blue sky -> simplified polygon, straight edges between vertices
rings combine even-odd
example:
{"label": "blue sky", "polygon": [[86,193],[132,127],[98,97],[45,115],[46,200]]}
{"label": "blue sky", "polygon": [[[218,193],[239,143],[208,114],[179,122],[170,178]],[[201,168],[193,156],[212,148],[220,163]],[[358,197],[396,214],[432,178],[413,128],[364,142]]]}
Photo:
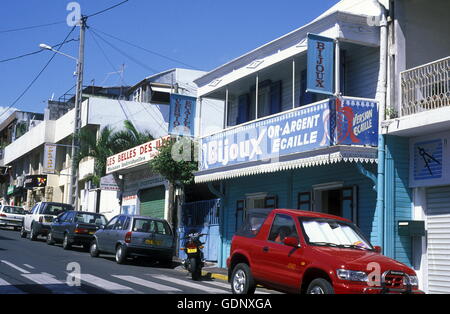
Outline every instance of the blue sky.
{"label": "blue sky", "polygon": [[[165,1],[147,0],[129,0],[128,2],[112,10],[90,18],[87,23],[109,43],[126,53],[128,58],[97,37],[98,44],[94,41],[94,33],[88,29],[86,36],[86,52],[84,85],[90,85],[93,80],[98,85],[118,85],[122,82],[117,74],[108,76],[108,73],[116,71],[125,63],[124,82],[131,85],[150,75],[170,68],[187,66],[130,46],[97,31],[101,31],[192,66],[197,69],[208,71],[287,33],[307,23],[335,4],[338,0],[182,0]],[[0,61],[39,50],[39,43],[55,44],[61,42],[72,29],[64,22],[69,12],[65,9],[70,0],[23,0],[19,1],[0,1]],[[56,99],[75,85],[75,62],[58,54],[36,83],[14,107],[21,110],[43,112],[47,100],[54,95]],[[49,50],[21,59],[0,63],[0,113],[13,103],[42,68],[51,56]],[[83,14],[88,15],[118,3],[123,0],[78,0]],[[78,55],[78,42],[69,42],[61,50],[73,56]],[[44,24],[62,22],[49,26],[21,31],[4,32],[13,29]],[[70,38],[78,39],[79,31],[78,27]],[[102,47],[112,65],[104,57],[98,45]]]}

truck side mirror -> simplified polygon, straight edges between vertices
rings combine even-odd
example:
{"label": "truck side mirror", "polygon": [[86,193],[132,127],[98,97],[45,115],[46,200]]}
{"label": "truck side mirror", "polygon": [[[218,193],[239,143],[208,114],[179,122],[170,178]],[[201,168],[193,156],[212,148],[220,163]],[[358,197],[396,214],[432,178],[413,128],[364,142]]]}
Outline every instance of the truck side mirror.
{"label": "truck side mirror", "polygon": [[299,247],[299,242],[297,238],[293,237],[286,237],[285,239],[284,237],[283,243],[288,246],[295,247]]}
{"label": "truck side mirror", "polygon": [[381,253],[382,251],[382,247],[380,246],[374,246],[374,249],[376,253]]}

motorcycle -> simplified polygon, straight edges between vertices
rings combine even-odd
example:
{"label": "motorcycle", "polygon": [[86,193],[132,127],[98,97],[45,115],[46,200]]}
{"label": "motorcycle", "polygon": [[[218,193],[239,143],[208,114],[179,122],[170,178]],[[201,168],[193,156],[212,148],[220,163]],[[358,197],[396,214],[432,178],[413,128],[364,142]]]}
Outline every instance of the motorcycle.
{"label": "motorcycle", "polygon": [[204,248],[204,243],[200,242],[200,237],[201,237],[207,234],[195,233],[189,233],[184,239],[185,241],[183,250],[185,250],[187,257],[183,262],[184,268],[191,273],[192,279],[196,281],[200,279],[201,275],[201,270],[204,265],[204,257],[202,249]]}

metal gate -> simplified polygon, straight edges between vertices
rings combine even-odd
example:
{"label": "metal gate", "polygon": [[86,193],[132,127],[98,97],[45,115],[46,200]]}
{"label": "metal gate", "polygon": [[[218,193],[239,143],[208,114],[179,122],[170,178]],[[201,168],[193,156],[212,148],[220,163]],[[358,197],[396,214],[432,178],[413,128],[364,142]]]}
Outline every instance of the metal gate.
{"label": "metal gate", "polygon": [[[206,244],[203,251],[205,260],[210,261],[218,261],[218,251],[220,247],[219,217],[220,203],[220,199],[212,199],[214,200],[201,201],[189,203],[185,203],[182,207],[181,227],[179,231],[179,247],[183,247],[184,243],[184,236],[192,232],[198,232],[208,234],[200,239]],[[183,250],[179,250],[179,257],[183,259],[187,257]]]}

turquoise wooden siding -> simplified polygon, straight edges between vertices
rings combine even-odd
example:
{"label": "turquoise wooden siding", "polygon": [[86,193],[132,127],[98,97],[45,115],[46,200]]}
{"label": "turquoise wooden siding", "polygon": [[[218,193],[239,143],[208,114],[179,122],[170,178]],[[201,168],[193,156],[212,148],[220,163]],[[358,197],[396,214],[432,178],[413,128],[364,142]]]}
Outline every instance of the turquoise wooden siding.
{"label": "turquoise wooden siding", "polygon": [[[371,241],[375,245],[379,245],[377,237],[377,226],[375,222],[376,193],[373,188],[374,184],[371,180],[359,173],[354,163],[348,163],[342,162],[337,164],[306,168],[252,176],[228,180],[225,183],[225,197],[222,218],[222,248],[221,257],[219,263],[221,267],[225,267],[226,259],[229,255],[232,236],[235,232],[236,220],[236,201],[246,199],[246,194],[264,192],[278,196],[278,208],[297,208],[298,198],[298,193],[311,191],[313,185],[339,181],[343,182],[344,186],[358,185],[358,219],[357,223],[363,232]],[[376,164],[364,165],[367,170],[376,173]]]}
{"label": "turquoise wooden siding", "polygon": [[385,196],[387,218],[386,231],[387,248],[386,255],[410,266],[412,263],[412,257],[411,238],[398,235],[398,221],[403,220],[412,220],[412,193],[410,188],[408,188],[409,174],[409,142],[408,138],[404,138],[393,136],[387,136],[386,141],[386,174],[385,178],[386,184],[386,198]]}

